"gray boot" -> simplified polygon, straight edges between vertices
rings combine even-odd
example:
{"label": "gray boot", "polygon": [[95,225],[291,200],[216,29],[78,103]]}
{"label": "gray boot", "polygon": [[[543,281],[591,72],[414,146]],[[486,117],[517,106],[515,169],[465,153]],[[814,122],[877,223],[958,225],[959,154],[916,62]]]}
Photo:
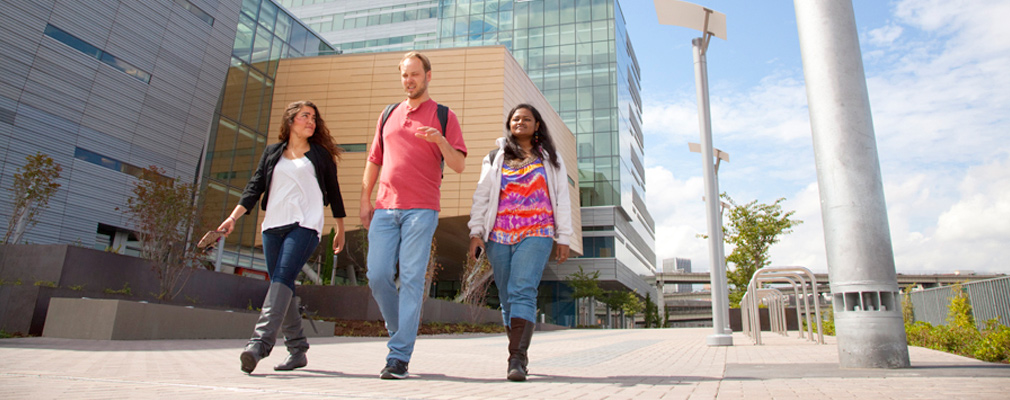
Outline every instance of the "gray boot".
{"label": "gray boot", "polygon": [[293,291],[284,284],[271,282],[257,323],[252,337],[240,356],[242,372],[252,373],[260,359],[267,357],[270,353],[275,343],[278,332],[293,298]]}
{"label": "gray boot", "polygon": [[295,297],[291,302],[282,324],[282,332],[285,338],[285,344],[289,353],[287,357],[283,363],[274,366],[274,370],[279,371],[288,371],[303,367],[307,365],[307,360],[306,353],[309,347],[307,340],[302,327],[302,318],[299,303],[299,298]]}

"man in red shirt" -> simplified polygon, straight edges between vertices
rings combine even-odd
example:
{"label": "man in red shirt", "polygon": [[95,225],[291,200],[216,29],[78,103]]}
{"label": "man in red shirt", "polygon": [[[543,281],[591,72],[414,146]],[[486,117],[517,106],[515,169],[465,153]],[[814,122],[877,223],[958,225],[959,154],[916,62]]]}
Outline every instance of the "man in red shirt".
{"label": "man in red shirt", "polygon": [[[444,131],[437,115],[438,104],[430,98],[427,88],[432,76],[430,62],[422,53],[411,52],[406,54],[399,64],[402,85],[408,97],[390,112],[386,121],[379,120],[364,172],[360,214],[363,225],[368,231],[369,246],[367,259],[369,286],[383,316],[390,338],[387,344],[389,351],[380,377],[384,379],[402,379],[408,376],[407,368],[416,339],[431,243],[438,221],[443,159],[446,166],[460,174],[464,169],[466,150],[457,116],[449,109]],[[377,179],[379,184],[377,199],[373,207],[371,195]],[[398,271],[400,282],[399,290],[394,280]]]}

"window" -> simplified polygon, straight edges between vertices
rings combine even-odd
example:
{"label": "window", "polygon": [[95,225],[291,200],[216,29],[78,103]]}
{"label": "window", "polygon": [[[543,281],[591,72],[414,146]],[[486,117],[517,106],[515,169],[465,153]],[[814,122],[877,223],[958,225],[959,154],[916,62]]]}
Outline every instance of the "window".
{"label": "window", "polygon": [[584,257],[589,258],[610,258],[615,256],[614,238],[613,236],[599,237],[587,237],[583,236],[583,243]]}
{"label": "window", "polygon": [[209,25],[213,26],[214,18],[204,11],[190,2],[186,0],[175,0],[176,3],[184,8],[189,11],[203,21]]}
{"label": "window", "polygon": [[341,144],[340,147],[346,152],[363,152],[367,151],[367,143],[351,143],[349,144]]}
{"label": "window", "polygon": [[142,168],[81,148],[77,147],[75,150],[75,158],[113,170],[125,173],[141,179],[145,179],[159,181],[172,179],[159,174],[152,174]]}
{"label": "window", "polygon": [[62,30],[51,25],[47,24],[44,34],[81,52],[92,57],[145,83],[149,83],[151,78],[150,74],[82,40]]}

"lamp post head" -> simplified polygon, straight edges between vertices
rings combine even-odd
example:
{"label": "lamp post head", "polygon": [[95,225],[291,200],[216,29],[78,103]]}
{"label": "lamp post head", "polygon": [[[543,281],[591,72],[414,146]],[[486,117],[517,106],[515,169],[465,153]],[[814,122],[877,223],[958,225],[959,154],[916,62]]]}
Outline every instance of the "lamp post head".
{"label": "lamp post head", "polygon": [[654,0],[655,7],[659,23],[665,25],[674,25],[697,30],[705,34],[727,40],[726,23],[726,15],[699,5],[679,0]]}

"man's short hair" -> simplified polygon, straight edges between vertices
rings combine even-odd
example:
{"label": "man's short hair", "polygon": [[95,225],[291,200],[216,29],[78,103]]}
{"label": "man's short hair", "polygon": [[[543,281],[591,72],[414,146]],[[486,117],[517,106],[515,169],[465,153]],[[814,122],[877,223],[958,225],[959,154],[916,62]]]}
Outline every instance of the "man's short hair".
{"label": "man's short hair", "polygon": [[412,51],[407,53],[406,53],[399,63],[398,67],[402,72],[402,66],[407,59],[412,58],[416,58],[422,62],[423,68],[426,73],[431,71],[431,65],[429,59],[423,54],[417,51]]}

